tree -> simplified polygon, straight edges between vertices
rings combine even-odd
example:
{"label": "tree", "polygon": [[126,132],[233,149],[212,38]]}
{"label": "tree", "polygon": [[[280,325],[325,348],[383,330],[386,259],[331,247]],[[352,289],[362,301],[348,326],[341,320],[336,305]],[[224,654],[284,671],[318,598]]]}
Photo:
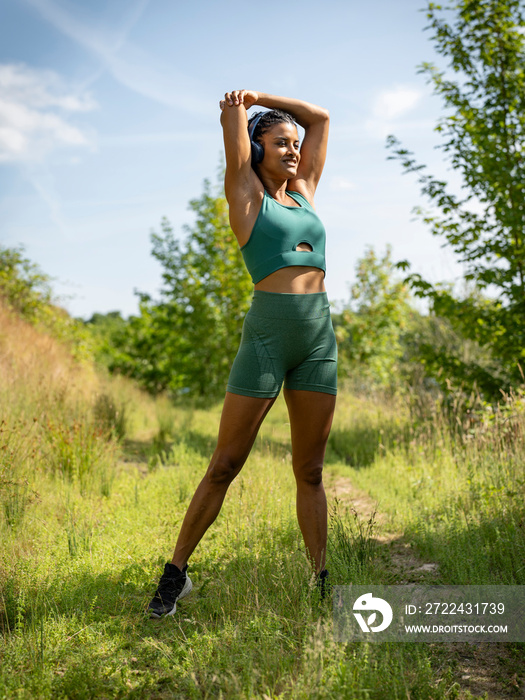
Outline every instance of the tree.
{"label": "tree", "polygon": [[98,312],[94,313],[88,321],[82,321],[84,327],[88,329],[92,338],[92,349],[94,358],[96,362],[106,367],[111,367],[115,357],[119,354],[117,349],[120,345],[125,335],[127,322],[122,316],[120,311],[113,311],[103,314]]}
{"label": "tree", "polygon": [[169,390],[172,394],[189,393],[202,397],[214,397],[224,392],[229,371],[239,343],[243,318],[248,308],[252,290],[250,278],[246,271],[236,239],[229,225],[227,203],[220,185],[213,191],[209,181],[205,179],[203,196],[191,201],[189,207],[197,215],[194,227],[184,226],[187,237],[182,242],[176,238],[167,219],[162,220],[160,234],[152,233],[152,254],[163,267],[160,300],[156,301],[147,294],[138,292],[140,299],[140,316],[130,318],[122,345],[112,367],[140,379],[151,392]]}
{"label": "tree", "polygon": [[9,248],[0,246],[0,301],[16,314],[67,345],[72,354],[79,359],[86,359],[90,357],[92,350],[89,337],[80,321],[73,319],[64,309],[57,305],[51,286],[51,277],[40,270],[39,266],[25,257],[23,247]]}
{"label": "tree", "polygon": [[[459,333],[490,350],[499,371],[491,373],[480,367],[486,393],[497,396],[499,391],[522,379],[520,367],[525,358],[525,60],[524,14],[521,0],[457,0],[450,9],[455,13],[448,23],[445,9],[434,3],[428,3],[427,14],[436,50],[448,60],[453,77],[426,62],[420,68],[443,101],[447,112],[435,128],[444,139],[440,147],[463,181],[462,193],[453,193],[446,182],[423,172],[425,168],[391,135],[387,144],[406,172],[418,173],[422,194],[432,203],[432,211],[416,210],[433,234],[442,237],[466,266],[465,280],[473,285],[474,292],[459,299],[448,285],[432,285],[416,273],[406,277],[416,294],[429,299],[434,313],[447,318]],[[459,367],[455,378],[459,380],[466,367]],[[476,366],[469,368],[475,384]],[[407,268],[410,264],[403,260],[398,266]]]}
{"label": "tree", "polygon": [[402,335],[406,330],[412,311],[409,302],[408,286],[403,282],[395,278],[390,247],[381,258],[370,247],[356,265],[356,281],[350,289],[351,297],[350,303],[345,307],[335,323],[338,342],[341,375],[354,378],[358,376],[367,383],[385,386],[394,384],[403,352]]}
{"label": "tree", "polygon": [[35,323],[42,315],[43,309],[51,303],[51,296],[50,277],[41,271],[39,267],[24,256],[24,247],[10,248],[0,246],[0,297],[8,307],[27,320]]}

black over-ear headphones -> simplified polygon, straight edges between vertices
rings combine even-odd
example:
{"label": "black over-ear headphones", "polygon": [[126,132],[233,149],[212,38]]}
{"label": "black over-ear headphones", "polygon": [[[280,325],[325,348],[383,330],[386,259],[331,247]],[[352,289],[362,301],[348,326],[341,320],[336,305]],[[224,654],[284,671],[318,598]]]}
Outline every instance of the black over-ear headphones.
{"label": "black over-ear headphones", "polygon": [[262,117],[266,112],[260,112],[255,114],[251,123],[248,128],[248,132],[250,140],[251,145],[252,165],[256,165],[262,162],[264,155],[264,150],[263,146],[259,143],[253,140],[252,136],[258,123]]}

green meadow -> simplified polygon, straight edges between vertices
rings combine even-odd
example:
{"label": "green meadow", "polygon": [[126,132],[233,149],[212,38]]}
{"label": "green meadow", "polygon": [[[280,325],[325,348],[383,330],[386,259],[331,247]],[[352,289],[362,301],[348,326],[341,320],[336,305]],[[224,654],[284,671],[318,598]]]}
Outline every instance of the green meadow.
{"label": "green meadow", "polygon": [[[387,698],[429,699],[520,697],[525,679],[522,644],[343,644],[333,641],[331,602],[318,600],[296,521],[288,423],[284,401],[278,400],[263,425],[249,461],[229,491],[223,510],[189,564],[195,590],[179,604],[176,616],[152,621],[143,614],[165,561],[169,559],[181,518],[213,450],[221,404],[204,409],[148,397],[127,380],[98,375],[90,365],[73,360],[60,344],[2,310],[0,342],[1,469],[0,474],[0,698]],[[330,506],[328,566],[332,583],[525,584],[524,430],[525,402],[521,395],[511,397],[497,410],[487,406],[464,421],[453,420],[437,401],[416,414],[407,397],[363,396],[342,390],[326,460],[326,483]]]}

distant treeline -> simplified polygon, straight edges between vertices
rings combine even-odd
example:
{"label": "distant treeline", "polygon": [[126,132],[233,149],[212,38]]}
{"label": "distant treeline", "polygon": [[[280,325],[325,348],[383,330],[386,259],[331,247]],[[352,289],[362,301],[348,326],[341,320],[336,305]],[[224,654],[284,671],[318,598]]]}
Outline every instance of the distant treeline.
{"label": "distant treeline", "polygon": [[[189,203],[196,216],[195,226],[186,228],[184,239],[178,240],[167,220],[162,221],[160,234],[152,233],[152,254],[162,266],[162,285],[157,300],[139,291],[139,314],[124,319],[119,311],[96,313],[87,321],[72,318],[54,303],[49,277],[25,257],[22,249],[0,248],[0,295],[6,304],[18,314],[68,344],[76,356],[91,358],[110,371],[131,377],[152,394],[166,393],[174,398],[184,396],[202,400],[219,398],[224,392],[229,371],[239,343],[244,315],[249,307],[253,288],[228,221],[227,203],[218,186],[214,193],[206,180],[202,197]],[[380,256],[370,247],[356,265],[356,280],[350,290],[350,298],[332,313],[338,342],[340,381],[358,392],[375,388],[433,394],[471,394],[495,402],[512,387],[514,365],[497,356],[490,344],[482,344],[462,332],[444,304],[424,314],[416,309],[408,282],[402,279],[388,249]],[[472,309],[484,307],[489,325],[491,302],[473,287],[462,302]]]}

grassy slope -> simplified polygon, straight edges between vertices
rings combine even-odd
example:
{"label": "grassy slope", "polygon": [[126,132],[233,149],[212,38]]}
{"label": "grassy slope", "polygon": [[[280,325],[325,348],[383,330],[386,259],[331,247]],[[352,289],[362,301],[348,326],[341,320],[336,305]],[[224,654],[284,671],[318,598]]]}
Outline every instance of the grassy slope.
{"label": "grassy slope", "polygon": [[[279,401],[267,418],[248,464],[231,488],[224,509],[190,563],[195,591],[180,604],[176,617],[152,622],[142,615],[173,544],[176,530],[213,446],[220,406],[204,411],[176,409],[163,402],[154,403],[124,383],[103,386],[88,368],[78,369],[53,342],[23,335],[34,331],[4,318],[0,366],[4,454],[0,483],[2,506],[0,572],[1,598],[0,697],[45,698],[137,697],[144,698],[285,698],[466,698],[457,681],[457,656],[445,645],[402,644],[336,644],[332,639],[330,605],[319,603],[309,586],[309,573],[296,523],[285,405]],[[383,530],[406,531],[413,544],[439,564],[439,583],[523,582],[523,535],[519,441],[503,441],[488,430],[481,443],[459,450],[448,442],[444,428],[422,438],[409,435],[405,410],[342,395],[327,458],[327,470],[371,493],[387,516],[370,534],[343,510],[332,517],[329,563],[333,583],[394,581],[389,559],[372,546]],[[128,436],[120,448],[93,419],[93,407],[102,391],[127,404]],[[521,681],[521,647],[513,645],[501,679],[501,692],[512,693]],[[15,337],[24,337],[23,348],[39,347],[21,362]],[[39,341],[54,347],[50,354],[41,349]],[[456,565],[459,546],[465,566]],[[79,452],[90,458],[79,463]]]}

